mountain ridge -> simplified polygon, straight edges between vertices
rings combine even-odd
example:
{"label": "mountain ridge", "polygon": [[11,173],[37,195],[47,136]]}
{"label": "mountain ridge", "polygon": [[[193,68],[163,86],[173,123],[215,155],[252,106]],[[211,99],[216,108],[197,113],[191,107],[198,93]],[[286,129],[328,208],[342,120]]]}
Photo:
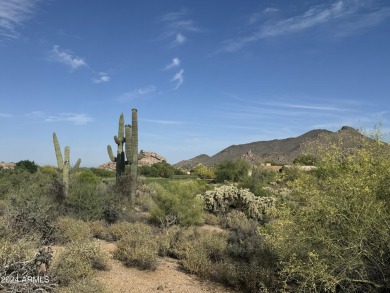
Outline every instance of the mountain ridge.
{"label": "mountain ridge", "polygon": [[282,165],[285,164],[291,164],[296,157],[308,152],[308,148],[307,145],[311,142],[315,142],[319,144],[324,144],[326,139],[333,139],[337,134],[357,136],[362,136],[359,131],[349,126],[343,126],[338,131],[334,132],[324,129],[314,129],[296,137],[291,137],[283,139],[277,139],[265,141],[258,141],[242,144],[229,146],[212,156],[208,156],[207,154],[202,154],[190,159],[181,161],[173,165],[176,167],[181,168],[190,169],[199,164],[210,166],[216,165],[224,161],[241,158],[251,162],[251,163],[270,162]]}

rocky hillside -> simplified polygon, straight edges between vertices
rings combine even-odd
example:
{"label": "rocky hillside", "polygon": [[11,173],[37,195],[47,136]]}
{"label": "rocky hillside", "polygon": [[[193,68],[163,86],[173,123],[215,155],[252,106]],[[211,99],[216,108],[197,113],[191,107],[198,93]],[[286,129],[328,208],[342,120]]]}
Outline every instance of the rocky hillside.
{"label": "rocky hillside", "polygon": [[200,163],[209,166],[215,165],[227,160],[242,158],[252,163],[271,162],[282,165],[285,164],[291,164],[295,158],[304,153],[310,153],[310,145],[325,145],[325,143],[333,140],[340,136],[348,137],[355,136],[362,136],[358,131],[351,127],[343,126],[339,131],[333,132],[322,129],[313,130],[297,137],[282,139],[277,139],[269,141],[260,141],[238,145],[232,145],[212,156],[204,155],[204,154],[191,159],[182,161],[174,165],[176,167],[189,169]]}
{"label": "rocky hillside", "polygon": [[[154,152],[143,152],[143,157],[139,159],[138,164],[140,166],[149,166],[159,162],[166,161],[166,159],[158,154]],[[107,162],[97,167],[100,168],[115,171],[116,165],[116,163],[114,162]]]}

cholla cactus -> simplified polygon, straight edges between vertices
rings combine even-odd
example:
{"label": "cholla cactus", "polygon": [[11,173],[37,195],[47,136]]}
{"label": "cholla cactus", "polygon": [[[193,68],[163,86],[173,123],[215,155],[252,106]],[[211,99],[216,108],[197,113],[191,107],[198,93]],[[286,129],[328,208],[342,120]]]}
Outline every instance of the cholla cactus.
{"label": "cholla cactus", "polygon": [[269,209],[273,207],[275,203],[275,198],[271,197],[257,197],[247,189],[240,189],[232,185],[225,185],[220,187],[217,187],[210,191],[206,191],[206,193],[200,196],[204,199],[205,209],[206,209],[215,213],[227,213],[230,209],[235,208],[242,211],[246,213],[248,217],[260,220],[264,217],[262,216],[267,213]]}

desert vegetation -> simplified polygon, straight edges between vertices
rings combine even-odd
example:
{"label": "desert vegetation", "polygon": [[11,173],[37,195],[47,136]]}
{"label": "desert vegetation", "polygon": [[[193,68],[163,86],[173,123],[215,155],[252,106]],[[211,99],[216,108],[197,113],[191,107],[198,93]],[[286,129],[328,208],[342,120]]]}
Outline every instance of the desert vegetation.
{"label": "desert vegetation", "polygon": [[[121,261],[125,267],[136,267],[142,270],[156,270],[159,258],[173,258],[178,260],[182,270],[200,278],[223,284],[240,292],[388,292],[390,288],[390,182],[390,146],[375,137],[371,140],[364,136],[355,137],[358,147],[344,148],[351,143],[341,137],[323,147],[317,144],[314,154],[297,157],[296,164],[316,163],[317,169],[307,172],[292,168],[280,173],[266,171],[260,166],[252,166],[241,160],[225,162],[213,167],[199,166],[194,169],[194,177],[177,178],[173,167],[166,162],[147,168],[124,168],[127,162],[137,159],[130,146],[137,148],[134,142],[129,142],[129,148],[123,145],[131,135],[121,116],[118,135],[115,140],[119,146],[117,155],[109,154],[118,164],[116,172],[89,168],[67,169],[64,176],[64,167],[39,166],[27,159],[17,163],[14,169],[0,169],[0,275],[2,279],[0,291],[9,292],[107,292],[104,285],[94,278],[97,271],[110,270],[109,257]],[[116,244],[116,251],[110,256],[97,245],[96,239]],[[10,282],[18,278],[36,277],[39,282]],[[155,180],[145,178],[139,174],[166,178]],[[125,161],[125,152],[133,153]]]}

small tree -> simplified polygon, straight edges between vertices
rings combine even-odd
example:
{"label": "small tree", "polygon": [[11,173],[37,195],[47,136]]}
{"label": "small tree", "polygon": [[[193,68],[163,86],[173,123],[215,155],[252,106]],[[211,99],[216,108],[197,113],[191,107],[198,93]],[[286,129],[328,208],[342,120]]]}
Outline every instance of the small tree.
{"label": "small tree", "polygon": [[248,162],[238,159],[240,160],[228,161],[223,162],[216,166],[216,168],[215,173],[217,182],[221,182],[228,181],[238,182],[248,176],[249,169],[250,167]]}
{"label": "small tree", "polygon": [[26,170],[31,173],[35,173],[38,169],[39,166],[33,161],[25,160],[23,160],[16,163],[16,167],[22,169]]}

